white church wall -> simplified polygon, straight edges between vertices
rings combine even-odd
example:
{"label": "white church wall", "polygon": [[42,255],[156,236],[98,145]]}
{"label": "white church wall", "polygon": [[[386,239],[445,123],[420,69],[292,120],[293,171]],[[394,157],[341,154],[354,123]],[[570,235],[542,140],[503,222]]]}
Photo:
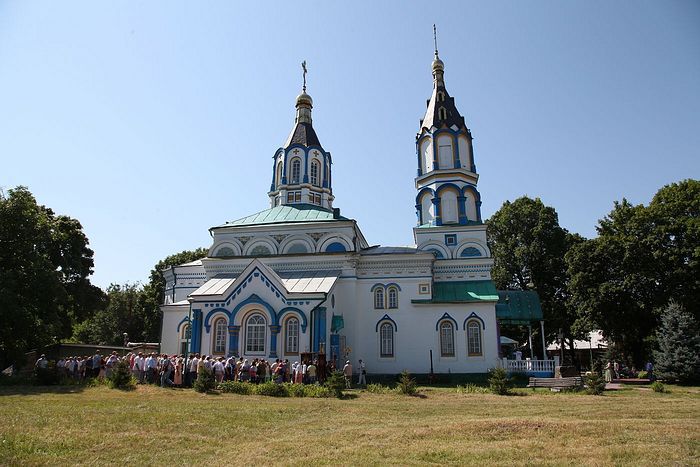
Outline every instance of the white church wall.
{"label": "white church wall", "polygon": [[163,316],[161,331],[161,353],[176,354],[180,354],[180,335],[178,332],[178,325],[182,331],[181,325],[182,321],[188,317],[189,310],[189,306],[162,306]]}

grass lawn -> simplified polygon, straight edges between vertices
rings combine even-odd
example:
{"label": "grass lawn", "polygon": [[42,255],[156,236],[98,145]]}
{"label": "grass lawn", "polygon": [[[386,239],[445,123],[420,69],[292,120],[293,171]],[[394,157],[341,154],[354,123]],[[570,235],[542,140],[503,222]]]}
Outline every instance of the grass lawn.
{"label": "grass lawn", "polygon": [[623,464],[700,465],[700,388],[671,387],[671,394],[659,394],[631,387],[602,396],[522,390],[520,396],[499,396],[484,394],[458,394],[454,389],[422,388],[423,398],[352,391],[354,397],[346,400],[281,398],[227,394],[202,395],[189,390],[172,390],[141,386],[131,393],[100,387],[91,388],[73,387],[58,388],[12,387],[0,388],[0,465],[130,464],[211,465],[238,464],[477,464]]}

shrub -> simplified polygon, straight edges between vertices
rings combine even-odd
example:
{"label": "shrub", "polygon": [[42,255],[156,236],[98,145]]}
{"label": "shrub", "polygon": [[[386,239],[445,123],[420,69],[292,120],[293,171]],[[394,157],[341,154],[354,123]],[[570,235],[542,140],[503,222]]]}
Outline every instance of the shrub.
{"label": "shrub", "polygon": [[129,363],[127,360],[119,360],[113,369],[111,375],[108,379],[108,384],[111,389],[132,390],[136,387],[136,381],[132,375]]}
{"label": "shrub", "polygon": [[251,384],[246,382],[230,381],[219,383],[218,388],[222,393],[231,393],[244,395],[248,395],[253,394],[255,388]]}
{"label": "shrub", "polygon": [[651,385],[651,388],[654,392],[659,393],[665,393],[669,391],[665,388],[664,384],[658,381],[654,381]]}
{"label": "shrub", "polygon": [[317,385],[308,385],[304,386],[303,385],[305,397],[321,398],[325,398],[334,397],[335,393],[332,390],[325,386]]}
{"label": "shrub", "polygon": [[501,395],[506,395],[510,394],[510,389],[512,384],[509,378],[505,369],[500,367],[492,369],[489,373],[489,379],[488,377],[489,387],[490,391],[494,394]]}
{"label": "shrub", "polygon": [[647,379],[648,377],[648,372],[643,370],[638,372],[637,377],[639,379]]}
{"label": "shrub", "polygon": [[201,371],[198,372],[198,376],[193,385],[194,389],[198,392],[202,393],[206,393],[212,391],[216,386],[215,378],[213,373],[205,367],[202,367]]}
{"label": "shrub", "polygon": [[462,394],[477,394],[490,393],[489,388],[477,385],[473,383],[468,383],[464,386],[458,385],[456,388],[456,392]]}
{"label": "shrub", "polygon": [[36,368],[35,375],[35,381],[37,385],[45,386],[52,385],[58,385],[60,378],[57,369],[54,362],[49,362],[47,368]]}
{"label": "shrub", "polygon": [[397,386],[397,392],[401,394],[408,395],[415,395],[417,392],[417,387],[416,382],[405,369],[401,374]]}
{"label": "shrub", "polygon": [[381,394],[385,394],[390,392],[392,390],[388,387],[383,385],[378,383],[379,384],[368,384],[366,387],[366,391],[370,393]]}
{"label": "shrub", "polygon": [[335,371],[328,377],[325,383],[325,386],[330,389],[337,398],[343,398],[343,391],[345,388],[345,381],[343,373],[340,371]]}
{"label": "shrub", "polygon": [[604,377],[600,373],[592,372],[585,377],[586,392],[591,395],[601,395],[604,393],[606,384]]}
{"label": "shrub", "polygon": [[284,385],[286,388],[287,392],[290,397],[306,397],[307,393],[306,392],[306,386],[302,384],[284,383]]}
{"label": "shrub", "polygon": [[287,385],[282,384],[278,384],[270,381],[256,385],[253,385],[254,389],[254,394],[258,395],[274,397],[289,397],[290,395]]}

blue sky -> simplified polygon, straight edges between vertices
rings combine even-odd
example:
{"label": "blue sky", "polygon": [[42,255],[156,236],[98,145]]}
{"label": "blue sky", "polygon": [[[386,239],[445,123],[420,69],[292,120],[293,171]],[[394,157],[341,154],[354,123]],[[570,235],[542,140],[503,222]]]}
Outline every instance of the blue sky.
{"label": "blue sky", "polygon": [[523,195],[538,197],[558,210],[561,226],[588,237],[595,236],[595,225],[623,196],[635,203],[647,203],[661,186],[700,174],[700,1],[386,2],[192,2],[158,1],[102,2],[0,1],[0,188],[27,185],[40,202],[81,221],[95,251],[94,284],[146,280],[151,266],[168,254],[210,244],[208,228],[267,208],[273,154],[292,129],[295,98],[301,87],[300,61],[309,63],[308,90],[314,100],[314,126],[325,149],[333,153],[333,190],[342,214],[356,219],[371,244],[406,245],[413,242],[416,157],[415,136],[431,90],[432,24],[437,22],[440,54],[446,65],[445,82],[473,133],[484,219],[505,202]]}

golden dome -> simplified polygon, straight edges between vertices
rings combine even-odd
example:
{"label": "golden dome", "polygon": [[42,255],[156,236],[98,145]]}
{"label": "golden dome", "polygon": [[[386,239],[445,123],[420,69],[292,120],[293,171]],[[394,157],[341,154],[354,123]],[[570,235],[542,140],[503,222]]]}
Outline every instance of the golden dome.
{"label": "golden dome", "polygon": [[313,102],[311,96],[305,93],[306,92],[301,92],[303,93],[296,97],[296,106],[305,105],[312,106]]}

